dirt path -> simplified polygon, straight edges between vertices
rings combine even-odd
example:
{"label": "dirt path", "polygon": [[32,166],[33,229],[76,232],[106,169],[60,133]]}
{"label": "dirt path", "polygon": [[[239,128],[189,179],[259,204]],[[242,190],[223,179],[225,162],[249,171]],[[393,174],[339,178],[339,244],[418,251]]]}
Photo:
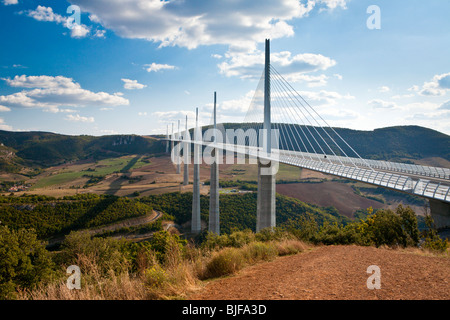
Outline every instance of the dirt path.
{"label": "dirt path", "polygon": [[[189,298],[193,300],[227,300],[231,299],[244,300],[248,299],[255,300],[293,299],[298,300],[324,299],[331,300],[337,299],[342,300],[346,299],[359,300],[383,299],[408,300],[419,299],[423,300],[450,299],[450,259],[446,258],[433,257],[387,249],[379,249],[372,247],[344,246],[326,246],[316,248],[310,251],[292,256],[281,257],[271,262],[259,264],[245,269],[235,276],[216,280],[211,282],[203,289]],[[370,265],[377,265],[381,272],[381,289],[368,290],[367,285],[367,280],[370,275],[366,271]]]}
{"label": "dirt path", "polygon": [[[114,231],[120,229],[124,227],[130,227],[137,226],[149,223],[154,221],[158,219],[163,215],[160,211],[153,210],[152,214],[139,217],[132,218],[116,222],[109,225],[104,226],[96,228],[87,229],[79,230],[80,231],[87,231],[93,235],[105,232],[106,231]],[[65,235],[60,237],[54,238],[48,240],[48,246],[51,247],[59,244],[65,240]],[[119,238],[123,236],[119,236]]]}

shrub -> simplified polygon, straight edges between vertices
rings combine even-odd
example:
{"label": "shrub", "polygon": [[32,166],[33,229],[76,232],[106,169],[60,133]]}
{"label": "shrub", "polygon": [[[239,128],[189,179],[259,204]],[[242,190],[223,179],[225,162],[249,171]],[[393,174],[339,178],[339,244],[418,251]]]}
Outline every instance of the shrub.
{"label": "shrub", "polygon": [[367,218],[368,229],[367,229],[369,237],[376,246],[384,245],[399,245],[404,247],[417,245],[419,240],[419,234],[417,222],[417,219],[414,213],[409,207],[405,208],[403,206],[399,205],[394,213],[392,210],[380,210]]}
{"label": "shrub", "polygon": [[247,245],[243,250],[243,254],[247,262],[254,263],[260,261],[269,261],[273,259],[277,256],[278,252],[274,245],[270,243],[265,243],[256,241],[258,242],[253,242]]}
{"label": "shrub", "polygon": [[306,244],[298,240],[290,240],[288,239],[274,243],[279,256],[282,256],[296,254],[302,252],[307,248]]}
{"label": "shrub", "polygon": [[12,299],[16,298],[15,292],[18,287],[23,288],[32,288],[44,281],[49,280],[52,274],[52,270],[53,264],[51,260],[50,255],[46,250],[44,244],[37,240],[37,236],[34,230],[19,229],[19,230],[11,230],[6,226],[0,226],[0,299]]}
{"label": "shrub", "polygon": [[210,278],[219,277],[232,274],[240,270],[244,265],[245,260],[240,249],[234,248],[225,248],[214,255],[209,263],[207,264],[204,276],[204,278]]}
{"label": "shrub", "polygon": [[448,239],[443,239],[439,237],[438,233],[431,215],[425,215],[425,222],[427,229],[422,232],[422,236],[424,237],[424,241],[422,245],[423,248],[433,251],[441,252],[445,252],[449,248],[449,244]]}
{"label": "shrub", "polygon": [[72,264],[78,265],[81,269],[90,268],[90,264],[95,264],[101,274],[106,275],[111,271],[114,271],[117,275],[129,269],[129,262],[124,254],[126,242],[121,240],[117,240],[110,238],[104,238],[92,237],[88,231],[81,231],[77,232],[72,232],[68,235],[66,237],[62,245],[62,250],[57,259],[63,264],[71,265]]}
{"label": "shrub", "polygon": [[156,264],[150,268],[146,269],[144,274],[145,278],[145,283],[147,286],[160,288],[159,287],[163,286],[164,283],[168,281],[168,275],[166,271],[158,264]]}

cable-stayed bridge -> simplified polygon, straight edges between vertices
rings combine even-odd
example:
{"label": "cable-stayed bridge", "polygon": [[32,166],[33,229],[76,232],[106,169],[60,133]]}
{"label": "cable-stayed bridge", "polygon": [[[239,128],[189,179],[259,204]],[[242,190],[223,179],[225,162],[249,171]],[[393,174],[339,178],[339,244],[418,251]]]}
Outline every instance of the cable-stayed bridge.
{"label": "cable-stayed bridge", "polygon": [[[192,232],[200,232],[199,179],[199,165],[202,159],[210,159],[211,169],[210,214],[209,231],[220,233],[219,221],[218,168],[224,158],[234,160],[234,155],[247,158],[250,163],[258,164],[258,193],[257,230],[275,226],[275,180],[278,164],[281,163],[395,190],[414,195],[427,198],[430,203],[431,213],[438,227],[450,226],[450,168],[445,168],[367,159],[362,158],[336,130],[328,124],[318,112],[289,83],[270,63],[270,42],[266,39],[265,67],[244,120],[238,129],[226,129],[223,124],[217,124],[216,94],[214,92],[214,108],[211,127],[205,133],[198,125],[198,109],[196,125],[191,135],[186,122],[185,130],[180,130],[180,121],[178,121],[178,131],[174,133],[173,124],[171,135],[167,126],[167,152],[171,141],[172,159],[177,163],[177,173],[181,173],[181,162],[184,166],[184,185],[189,183],[188,167],[191,161],[191,145],[194,149],[194,184],[192,226]],[[200,155],[206,151],[210,156],[205,158]]]}

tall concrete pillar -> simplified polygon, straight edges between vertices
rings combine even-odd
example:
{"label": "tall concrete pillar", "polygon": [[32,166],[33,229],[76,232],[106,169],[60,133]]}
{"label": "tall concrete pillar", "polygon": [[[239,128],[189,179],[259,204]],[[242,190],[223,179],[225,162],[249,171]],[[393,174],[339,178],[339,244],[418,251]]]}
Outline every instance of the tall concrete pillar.
{"label": "tall concrete pillar", "polygon": [[271,164],[263,164],[258,161],[258,182],[257,205],[257,220],[256,231],[258,232],[265,228],[271,228],[275,227],[276,223],[276,174],[262,174],[263,169],[264,171],[270,170]]}
{"label": "tall concrete pillar", "polygon": [[[257,219],[256,230],[257,232],[265,228],[273,228],[276,224],[275,218],[276,214],[276,195],[275,182],[276,176],[270,168],[271,164],[264,164],[264,162],[259,159],[258,164],[258,183],[257,206]],[[264,153],[270,156],[271,152],[271,109],[270,86],[270,40],[266,39],[265,46],[265,65],[264,88],[264,122],[263,127],[264,131],[262,144]]]}
{"label": "tall concrete pillar", "polygon": [[184,147],[183,151],[184,163],[184,170],[183,185],[185,186],[189,184],[189,165],[188,165],[190,154],[189,149],[190,151],[190,143],[188,142],[189,138],[188,128],[187,123],[187,115],[186,118],[186,128],[184,136]]}
{"label": "tall concrete pillar", "polygon": [[429,200],[430,206],[431,216],[433,219],[437,229],[446,228],[450,227],[450,204],[446,202],[444,202],[437,200],[431,199]]}
{"label": "tall concrete pillar", "polygon": [[166,153],[170,152],[169,151],[169,131],[168,126],[167,124],[166,133]]}
{"label": "tall concrete pillar", "polygon": [[174,152],[174,142],[173,140],[175,136],[174,137],[173,123],[172,124],[172,128],[171,143],[171,152]]}
{"label": "tall concrete pillar", "polygon": [[[191,233],[199,233],[201,230],[200,205],[200,165],[201,157],[200,150],[201,146],[197,143],[194,143],[194,165],[193,188],[192,215],[191,226]],[[198,122],[198,107],[196,110],[196,125],[194,134],[194,138],[195,142],[199,142],[199,134],[201,131],[199,133]]]}
{"label": "tall concrete pillar", "polygon": [[[209,231],[213,233],[220,234],[219,203],[219,175],[218,154],[217,149],[212,150],[212,155],[214,159],[213,163],[211,164],[210,187],[210,193],[209,216]],[[216,118],[216,92],[214,92],[214,125],[214,129],[217,129]]]}
{"label": "tall concrete pillar", "polygon": [[[181,170],[181,165],[180,160],[177,164],[176,170],[176,174],[180,174]],[[180,138],[180,120],[178,120],[178,127],[177,140],[181,139]],[[180,143],[179,141],[178,143]]]}

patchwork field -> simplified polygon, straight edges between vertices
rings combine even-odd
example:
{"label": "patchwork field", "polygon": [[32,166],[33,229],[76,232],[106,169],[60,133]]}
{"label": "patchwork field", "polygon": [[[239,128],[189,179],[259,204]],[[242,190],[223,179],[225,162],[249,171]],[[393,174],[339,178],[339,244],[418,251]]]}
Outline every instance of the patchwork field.
{"label": "patchwork field", "polygon": [[[15,194],[41,194],[58,197],[80,193],[92,193],[134,197],[173,192],[192,192],[192,184],[182,186],[184,165],[182,165],[181,174],[176,174],[176,167],[168,156],[150,157],[130,155],[96,161],[88,160],[65,164],[49,168],[31,180],[21,176],[14,177],[32,185],[30,189]],[[370,207],[377,208],[394,208],[401,203],[408,204],[419,214],[424,214],[423,206],[418,206],[408,202],[401,197],[391,197],[372,193],[369,185],[354,182],[344,183],[330,176],[308,170],[281,164],[277,176],[277,193],[298,199],[302,201],[320,206],[334,206],[342,214],[351,218],[356,210]],[[248,164],[221,164],[219,168],[221,181],[250,182],[257,180],[257,165]],[[200,190],[202,194],[209,194],[209,185],[202,184],[210,179],[210,166],[203,163],[200,167],[200,178],[202,183]],[[224,188],[220,192],[230,194],[240,191],[238,187]],[[189,174],[191,184],[193,175],[193,165],[189,165]],[[357,194],[351,185],[361,188],[365,191]]]}

